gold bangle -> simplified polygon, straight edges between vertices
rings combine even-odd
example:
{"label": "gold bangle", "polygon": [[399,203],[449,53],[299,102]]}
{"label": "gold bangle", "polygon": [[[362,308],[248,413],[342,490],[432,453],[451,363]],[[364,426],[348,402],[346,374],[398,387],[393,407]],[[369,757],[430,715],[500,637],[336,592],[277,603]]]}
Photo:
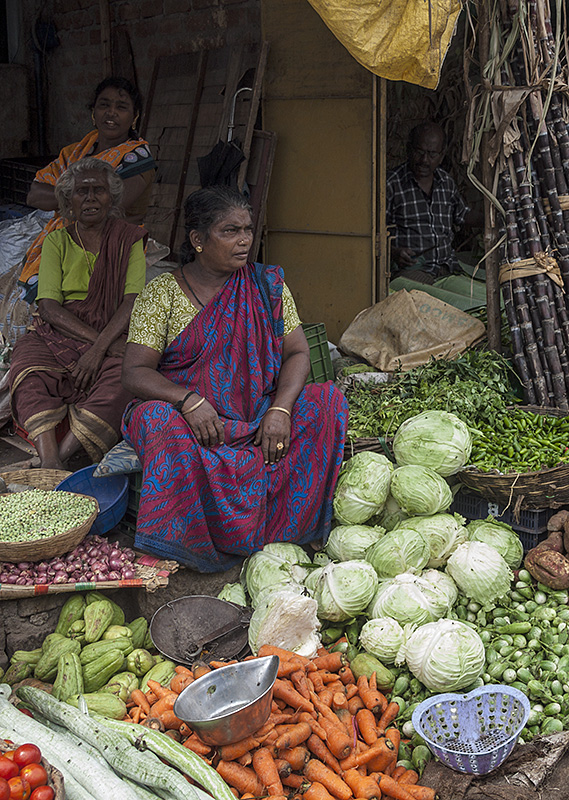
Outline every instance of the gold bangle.
{"label": "gold bangle", "polygon": [[280,411],[286,414],[290,417],[291,417],[291,412],[287,409],[283,407],[273,406],[272,406],[266,411],[275,410]]}
{"label": "gold bangle", "polygon": [[186,414],[194,411],[205,402],[206,397],[202,397],[200,400],[189,409],[185,412],[182,412]]}

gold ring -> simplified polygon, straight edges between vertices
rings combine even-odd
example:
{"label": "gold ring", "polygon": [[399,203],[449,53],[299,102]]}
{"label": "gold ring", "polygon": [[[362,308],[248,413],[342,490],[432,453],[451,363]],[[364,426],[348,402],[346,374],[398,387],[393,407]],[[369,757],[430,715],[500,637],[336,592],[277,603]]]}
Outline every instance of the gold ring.
{"label": "gold ring", "polygon": [[285,447],[284,446],[283,442],[278,442],[276,445],[276,449],[280,451],[281,450]]}

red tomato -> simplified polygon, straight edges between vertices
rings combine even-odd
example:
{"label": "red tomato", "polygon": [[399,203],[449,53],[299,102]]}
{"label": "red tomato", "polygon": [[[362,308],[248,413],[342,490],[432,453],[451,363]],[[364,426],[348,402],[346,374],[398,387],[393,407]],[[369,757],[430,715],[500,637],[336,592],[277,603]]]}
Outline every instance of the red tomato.
{"label": "red tomato", "polygon": [[41,751],[35,744],[27,743],[20,746],[15,750],[14,757],[15,763],[21,768],[26,765],[32,763],[39,763],[41,760]]}
{"label": "red tomato", "polygon": [[46,785],[44,786],[40,786],[33,790],[30,796],[30,800],[53,800],[54,796],[54,789],[50,786]]}
{"label": "red tomato", "polygon": [[10,779],[8,782],[10,789],[10,800],[29,800],[31,792],[31,788],[28,781],[19,776]]}
{"label": "red tomato", "polygon": [[13,761],[14,759],[15,749],[13,749],[4,752],[3,756]]}
{"label": "red tomato", "polygon": [[20,712],[32,718],[33,718],[33,714],[32,713],[29,709],[25,708],[21,707],[23,708],[19,708]]}
{"label": "red tomato", "polygon": [[20,772],[20,776],[28,781],[32,790],[42,785],[46,785],[48,780],[47,772],[41,764],[31,763],[21,768]]}
{"label": "red tomato", "polygon": [[9,759],[4,756],[0,756],[0,778],[7,780],[16,776],[19,774],[19,770],[17,766],[14,761]]}
{"label": "red tomato", "polygon": [[3,778],[0,778],[0,800],[9,800],[10,794],[10,788],[7,780]]}

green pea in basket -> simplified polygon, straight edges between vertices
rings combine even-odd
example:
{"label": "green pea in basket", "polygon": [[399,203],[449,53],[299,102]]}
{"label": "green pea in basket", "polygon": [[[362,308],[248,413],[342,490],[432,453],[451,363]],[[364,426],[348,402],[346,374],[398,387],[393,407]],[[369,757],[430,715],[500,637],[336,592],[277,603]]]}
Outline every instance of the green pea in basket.
{"label": "green pea in basket", "polygon": [[[85,537],[89,532],[95,521],[99,512],[98,502],[90,496],[72,493],[73,498],[83,498],[88,501],[92,509],[85,521],[58,534],[41,538],[33,538],[33,532],[28,540],[18,541],[0,540],[0,561],[16,563],[29,561],[34,562],[41,561],[67,553],[75,548]],[[0,495],[0,498],[15,497],[15,495]],[[2,511],[0,503],[0,526],[2,521]],[[53,492],[53,494],[61,495],[67,493]]]}

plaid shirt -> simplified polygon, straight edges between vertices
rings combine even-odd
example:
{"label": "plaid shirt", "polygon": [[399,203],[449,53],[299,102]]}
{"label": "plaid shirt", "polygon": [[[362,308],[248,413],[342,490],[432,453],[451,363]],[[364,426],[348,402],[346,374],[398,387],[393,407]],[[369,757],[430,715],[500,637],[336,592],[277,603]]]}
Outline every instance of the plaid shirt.
{"label": "plaid shirt", "polygon": [[438,273],[444,265],[451,273],[458,264],[452,245],[454,231],[453,226],[461,226],[469,209],[464,202],[453,179],[444,170],[437,168],[434,173],[432,192],[430,197],[420,188],[407,163],[387,173],[387,224],[395,226],[396,230],[394,244],[398,247],[406,247],[418,252],[434,246],[434,248],[420,257],[425,260],[418,265],[427,272]]}

